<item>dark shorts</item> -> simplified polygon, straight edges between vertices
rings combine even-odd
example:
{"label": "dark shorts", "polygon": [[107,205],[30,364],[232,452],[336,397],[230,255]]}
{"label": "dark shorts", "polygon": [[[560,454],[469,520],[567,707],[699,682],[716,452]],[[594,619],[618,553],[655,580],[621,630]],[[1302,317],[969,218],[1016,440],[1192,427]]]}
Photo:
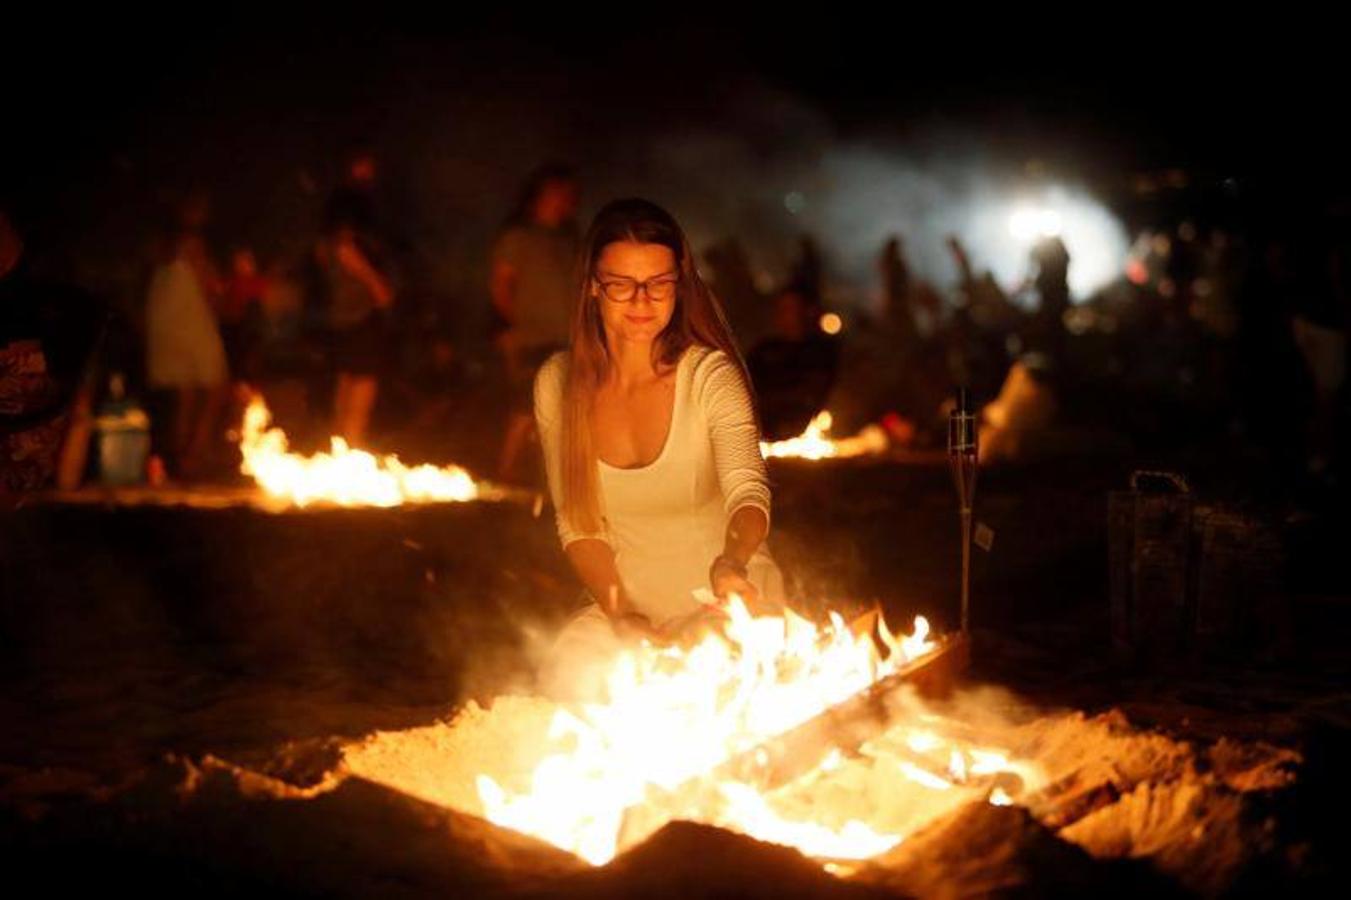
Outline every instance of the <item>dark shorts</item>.
{"label": "dark shorts", "polygon": [[391,334],[387,318],[379,312],[372,314],[355,327],[332,330],[329,336],[330,356],[333,368],[339,374],[366,375],[379,375],[385,370],[390,356]]}

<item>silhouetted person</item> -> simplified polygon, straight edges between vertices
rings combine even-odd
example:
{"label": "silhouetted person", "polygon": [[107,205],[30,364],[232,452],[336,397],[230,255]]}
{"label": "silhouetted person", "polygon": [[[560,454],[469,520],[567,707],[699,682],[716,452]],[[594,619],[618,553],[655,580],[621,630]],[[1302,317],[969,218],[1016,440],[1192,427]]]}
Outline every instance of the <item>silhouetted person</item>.
{"label": "silhouetted person", "polygon": [[793,266],[788,282],[790,287],[803,295],[810,304],[820,305],[823,300],[824,268],[819,248],[814,238],[809,235],[803,235],[799,240],[799,255]]}
{"label": "silhouetted person", "polygon": [[162,248],[161,257],[151,277],[146,304],[146,373],[149,387],[173,394],[169,455],[175,474],[191,478],[199,472],[216,432],[228,385],[228,360],[214,309],[225,285],[212,259],[203,232],[211,210],[207,194],[196,191],[181,204],[174,229]]}
{"label": "silhouetted person", "polygon": [[813,417],[824,409],[837,375],[839,364],[839,347],[836,340],[824,334],[819,327],[820,308],[794,287],[787,287],[773,299],[773,335],[755,346],[747,360],[761,414],[762,428],[767,439],[777,440],[800,434]]}
{"label": "silhouetted person", "polygon": [[348,155],[342,181],[329,195],[323,211],[323,218],[326,223],[341,223],[353,229],[367,245],[372,247],[380,242],[381,225],[376,195],[379,173],[378,159],[369,147],[359,147]]}
{"label": "silhouetted person", "polygon": [[580,188],[571,167],[550,164],[536,171],[528,181],[518,208],[492,248],[490,293],[499,324],[495,340],[504,364],[511,391],[511,408],[498,465],[498,477],[513,481],[522,454],[534,429],[533,383],[536,370],[551,354],[567,344],[571,326],[570,317],[580,291],[575,272],[580,240],[576,219]]}
{"label": "silhouetted person", "polygon": [[1038,299],[1038,308],[1034,317],[1032,340],[1034,348],[1050,356],[1054,368],[1063,363],[1066,337],[1064,315],[1070,306],[1070,291],[1068,279],[1070,256],[1061,238],[1053,235],[1041,239],[1032,249],[1031,258],[1036,270],[1033,283]]}
{"label": "silhouetted person", "polygon": [[372,250],[366,246],[355,223],[340,219],[330,221],[314,249],[315,285],[324,314],[323,329],[335,378],[332,432],[343,437],[350,445],[362,447],[378,393],[379,379],[388,361],[393,332],[389,313],[395,301],[394,289],[386,273],[381,269]]}
{"label": "silhouetted person", "polygon": [[83,372],[97,339],[104,315],[98,305],[81,292],[36,282],[27,271],[24,240],[6,205],[0,200],[0,508],[18,493],[48,486],[55,475],[61,448],[69,423],[71,405],[81,386]]}
{"label": "silhouetted person", "polygon": [[246,359],[250,351],[247,323],[253,316],[253,310],[261,301],[266,289],[266,279],[260,271],[254,253],[249,248],[239,248],[232,254],[230,271],[218,300],[216,312],[232,379],[242,380],[248,367]]}
{"label": "silhouetted person", "polygon": [[758,288],[747,250],[737,238],[725,238],[708,247],[704,253],[710,275],[710,286],[722,304],[732,329],[750,341],[766,332],[765,297]]}
{"label": "silhouetted person", "polygon": [[878,263],[882,286],[882,296],[885,318],[893,335],[893,343],[903,356],[914,352],[919,342],[919,335],[911,306],[913,283],[910,271],[903,254],[902,238],[893,235],[886,243]]}

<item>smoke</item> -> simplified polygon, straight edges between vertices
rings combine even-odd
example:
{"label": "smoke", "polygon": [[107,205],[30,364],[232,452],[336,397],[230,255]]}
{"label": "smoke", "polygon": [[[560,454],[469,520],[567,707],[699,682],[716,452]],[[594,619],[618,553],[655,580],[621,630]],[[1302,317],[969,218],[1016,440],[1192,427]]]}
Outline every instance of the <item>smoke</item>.
{"label": "smoke", "polygon": [[378,149],[391,202],[387,217],[409,248],[407,271],[420,293],[440,298],[465,335],[481,334],[487,318],[487,253],[526,173],[546,159],[577,163],[584,181],[583,220],[613,196],[640,194],[667,205],[682,220],[698,250],[733,237],[745,246],[757,286],[764,291],[788,275],[802,234],[815,236],[823,254],[830,300],[845,309],[867,309],[877,302],[876,259],[889,235],[902,234],[913,271],[943,291],[957,279],[944,242],[951,233],[966,241],[977,270],[989,269],[1007,289],[1028,274],[1028,242],[1009,233],[1009,217],[1019,204],[1036,203],[1057,211],[1071,256],[1070,284],[1080,298],[1115,275],[1128,246],[1123,228],[1076,174],[1090,162],[1027,172],[1031,154],[1072,160],[1073,147],[1021,146],[982,121],[934,126],[876,116],[870,126],[845,133],[814,103],[740,70],[721,46],[697,48],[710,62],[694,74],[652,70],[649,46],[637,58],[564,56],[504,40],[458,44],[408,39],[381,44],[280,46],[200,63],[177,90],[167,80],[139,103],[137,120],[111,132],[102,157],[82,178],[64,172],[58,182],[88,184],[52,215],[89,231],[72,239],[81,277],[116,292],[135,282],[123,271],[136,251],[127,237],[147,231],[157,197],[171,196],[175,185],[207,186],[215,193],[217,234],[222,247],[252,243],[264,260],[304,252],[325,192],[338,178],[344,151],[358,137]]}

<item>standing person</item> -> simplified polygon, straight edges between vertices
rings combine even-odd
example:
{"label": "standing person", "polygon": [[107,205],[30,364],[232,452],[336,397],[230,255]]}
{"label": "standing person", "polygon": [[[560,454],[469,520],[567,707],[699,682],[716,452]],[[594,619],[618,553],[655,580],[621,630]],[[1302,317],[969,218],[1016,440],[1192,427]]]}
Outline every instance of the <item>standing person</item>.
{"label": "standing person", "polygon": [[37,282],[27,270],[24,239],[6,201],[0,197],[0,508],[26,491],[48,487],[56,474],[63,440],[69,427],[72,409],[89,405],[84,374],[106,315],[94,301],[80,292]]}
{"label": "standing person", "polygon": [[352,446],[363,446],[378,392],[379,377],[386,365],[391,337],[389,316],[395,297],[391,282],[374,260],[374,254],[361,240],[353,222],[339,218],[328,222],[314,253],[318,289],[324,314],[324,332],[336,378],[333,401],[333,433],[342,437]]}
{"label": "standing person", "polygon": [[773,331],[767,339],[758,343],[750,353],[747,362],[759,400],[766,439],[780,440],[800,434],[814,417],[825,408],[839,369],[839,346],[837,341],[823,332],[819,324],[822,309],[797,288],[790,285],[776,295],[773,310]]}
{"label": "standing person", "polygon": [[1038,299],[1038,307],[1032,323],[1034,349],[1040,350],[1049,356],[1054,366],[1064,365],[1067,335],[1064,324],[1064,315],[1071,305],[1071,299],[1068,275],[1071,258],[1065,244],[1059,236],[1052,235],[1041,239],[1030,252],[1035,269],[1034,283]]}
{"label": "standing person", "polygon": [[573,316],[570,347],[549,357],[534,382],[535,409],[560,541],[590,600],[562,630],[542,674],[545,689],[556,695],[594,696],[608,659],[626,636],[664,637],[706,611],[693,592],[706,587],[722,602],[737,593],[755,609],[782,609],[783,577],[765,545],[771,499],[747,374],[719,304],[700,278],[684,233],[667,211],[643,199],[612,201],[596,215],[583,245],[584,277]]}
{"label": "standing person", "polygon": [[228,385],[228,367],[224,344],[213,309],[224,285],[209,252],[203,232],[209,218],[210,202],[205,192],[193,193],[181,206],[176,227],[151,278],[146,305],[146,368],[149,387],[173,393],[170,457],[178,475],[191,478],[198,473],[217,426]]}
{"label": "standing person", "polygon": [[251,248],[236,248],[231,258],[231,272],[218,299],[217,315],[231,375],[236,382],[246,380],[248,368],[248,358],[253,349],[249,346],[248,323],[254,316],[255,307],[260,303],[267,289],[266,279],[259,270],[257,260]]}
{"label": "standing person", "polygon": [[491,298],[501,326],[496,339],[512,392],[512,406],[499,459],[498,477],[512,481],[532,432],[531,385],[538,366],[551,354],[568,343],[569,313],[575,301],[578,234],[575,220],[579,196],[578,182],[571,168],[553,164],[537,170],[529,180],[515,216],[494,244],[491,265]]}
{"label": "standing person", "polygon": [[323,216],[326,222],[343,222],[355,229],[363,241],[370,245],[376,243],[382,223],[378,215],[378,206],[376,194],[380,168],[374,151],[368,146],[359,143],[347,156],[341,183],[330,193],[326,201]]}

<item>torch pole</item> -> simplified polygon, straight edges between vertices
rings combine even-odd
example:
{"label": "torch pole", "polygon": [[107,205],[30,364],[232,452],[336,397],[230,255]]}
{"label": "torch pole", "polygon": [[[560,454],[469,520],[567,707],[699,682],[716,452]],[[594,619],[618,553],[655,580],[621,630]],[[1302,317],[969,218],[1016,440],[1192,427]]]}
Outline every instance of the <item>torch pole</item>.
{"label": "torch pole", "polygon": [[961,520],[961,630],[964,634],[969,632],[970,555],[972,510],[968,507],[961,510],[960,514]]}
{"label": "torch pole", "polygon": [[978,436],[976,416],[972,409],[968,392],[964,386],[957,391],[956,403],[949,417],[948,440],[948,456],[957,492],[961,529],[961,557],[960,612],[962,633],[967,635],[970,625],[970,555],[972,536],[972,512],[978,463]]}

